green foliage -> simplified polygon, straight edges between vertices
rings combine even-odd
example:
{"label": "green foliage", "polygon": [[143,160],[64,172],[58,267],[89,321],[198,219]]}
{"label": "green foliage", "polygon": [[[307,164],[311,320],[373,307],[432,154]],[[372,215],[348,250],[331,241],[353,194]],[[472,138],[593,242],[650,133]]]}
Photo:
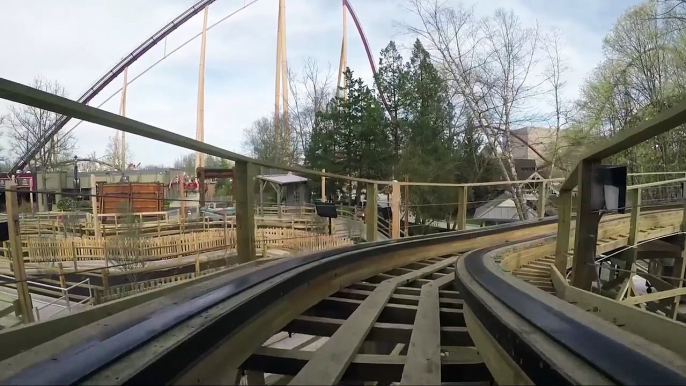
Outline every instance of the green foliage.
{"label": "green foliage", "polygon": [[[683,63],[686,56],[686,32],[684,28],[683,7],[663,2],[647,2],[633,8],[619,18],[605,40],[603,46],[606,57],[583,86],[579,106],[580,113],[575,125],[565,133],[560,158],[573,165],[589,144],[600,142],[658,114],[686,97],[686,68]],[[606,160],[609,163],[626,164],[631,172],[642,172],[682,170],[686,165],[686,132],[680,128],[657,137]]]}
{"label": "green foliage", "polygon": [[[451,102],[447,82],[432,62],[429,54],[418,39],[413,47],[411,59],[405,62],[392,41],[381,53],[377,84],[384,90],[390,110],[390,116],[385,114],[380,96],[360,79],[355,78],[349,69],[345,73],[347,98],[337,97],[330,101],[325,111],[318,113],[305,157],[307,166],[335,173],[374,179],[402,179],[406,176],[413,181],[440,182],[473,182],[492,178],[489,160],[482,155],[483,143],[471,120],[462,116]],[[447,213],[456,209],[456,205],[445,205],[456,202],[456,189],[413,188],[410,194],[412,212],[421,223],[445,219]],[[334,192],[348,198],[352,189],[333,180],[327,180],[327,192]]]}
{"label": "green foliage", "polygon": [[59,200],[57,204],[57,208],[61,211],[74,211],[76,207],[77,203],[73,198],[68,197],[64,197]]}

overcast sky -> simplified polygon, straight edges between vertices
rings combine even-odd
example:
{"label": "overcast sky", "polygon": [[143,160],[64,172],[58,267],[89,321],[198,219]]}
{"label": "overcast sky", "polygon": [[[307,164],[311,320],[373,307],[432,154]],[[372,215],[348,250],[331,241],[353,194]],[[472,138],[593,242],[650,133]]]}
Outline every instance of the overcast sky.
{"label": "overcast sky", "polygon": [[[57,81],[65,87],[71,99],[77,99],[118,61],[169,21],[193,4],[197,0],[0,0],[0,77],[28,84],[37,76]],[[205,97],[205,141],[211,144],[242,153],[243,130],[258,118],[272,113],[273,108],[278,0],[260,0],[208,32]],[[602,40],[618,16],[640,0],[462,0],[463,5],[474,6],[478,15],[487,16],[500,7],[514,10],[527,25],[538,23],[542,29],[558,28],[565,34],[569,97],[575,96],[583,80],[602,58]],[[183,48],[128,87],[127,116],[190,137],[195,137],[198,70],[200,43],[199,38]],[[339,0],[287,0],[287,53],[289,64],[298,72],[304,59],[312,57],[325,69],[330,65],[335,74],[339,59],[341,35],[341,9]],[[375,56],[393,38],[403,47],[408,47],[413,40],[400,25],[412,21],[404,10],[405,0],[351,0],[362,23]],[[146,164],[170,164],[186,150],[129,134],[127,138],[134,154],[134,161]],[[75,129],[78,145],[77,155],[84,156],[95,150],[100,157],[113,130],[85,123]],[[359,38],[350,20],[348,64],[357,75],[371,82],[371,73]],[[167,50],[171,50],[202,30],[201,13],[170,36],[166,42]],[[252,0],[218,0],[210,8],[210,25]],[[165,44],[159,44],[129,69],[129,80],[163,56]],[[90,104],[97,106],[122,86],[121,76]],[[118,94],[101,108],[115,112],[120,108]],[[5,114],[8,103],[0,101],[0,114]],[[9,141],[6,135],[0,139],[5,148]]]}

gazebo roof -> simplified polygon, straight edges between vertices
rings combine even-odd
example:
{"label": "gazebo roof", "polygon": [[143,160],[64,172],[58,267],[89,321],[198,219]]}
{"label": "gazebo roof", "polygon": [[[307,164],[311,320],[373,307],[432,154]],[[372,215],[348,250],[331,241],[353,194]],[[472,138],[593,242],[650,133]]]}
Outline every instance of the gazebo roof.
{"label": "gazebo roof", "polygon": [[304,177],[292,174],[291,172],[287,174],[263,175],[256,176],[261,180],[271,182],[280,185],[284,185],[305,182],[309,180]]}

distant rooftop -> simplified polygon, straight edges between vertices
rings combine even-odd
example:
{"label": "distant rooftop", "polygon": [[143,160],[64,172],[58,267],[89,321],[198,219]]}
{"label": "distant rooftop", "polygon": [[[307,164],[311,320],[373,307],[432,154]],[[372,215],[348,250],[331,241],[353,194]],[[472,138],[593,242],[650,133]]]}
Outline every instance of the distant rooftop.
{"label": "distant rooftop", "polygon": [[257,176],[259,179],[281,185],[291,184],[296,183],[307,182],[308,180],[307,178],[292,174],[291,172],[286,174],[262,175]]}

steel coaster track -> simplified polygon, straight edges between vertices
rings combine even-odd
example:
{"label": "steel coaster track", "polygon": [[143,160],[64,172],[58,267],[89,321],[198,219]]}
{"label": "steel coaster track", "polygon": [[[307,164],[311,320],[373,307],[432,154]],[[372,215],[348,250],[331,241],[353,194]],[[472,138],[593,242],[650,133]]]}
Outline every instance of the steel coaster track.
{"label": "steel coaster track", "polygon": [[[136,61],[166,37],[197,14],[217,0],[200,0],[163,27],[127,55],[106,73],[77,100],[80,103],[87,104],[124,71],[128,67]],[[71,117],[65,116],[60,116],[58,120],[49,128],[44,136],[38,141],[13,165],[8,174],[13,175],[19,170],[25,167],[28,163],[50,140],[55,135],[71,120]]]}
{"label": "steel coaster track", "polygon": [[[439,281],[439,300],[441,304],[441,346],[473,347],[473,343],[465,330],[461,307],[466,304],[485,327],[535,383],[580,383],[562,365],[531,343],[530,334],[514,328],[503,309],[513,311],[533,329],[556,342],[571,357],[579,358],[603,378],[622,384],[660,383],[665,384],[686,384],[686,377],[656,358],[652,358],[604,330],[596,330],[584,320],[576,320],[562,300],[549,296],[509,275],[498,274],[489,266],[488,253],[511,244],[507,239],[520,235],[541,232],[536,238],[549,237],[557,218],[549,218],[482,229],[365,244],[291,259],[251,272],[192,295],[191,299],[167,306],[149,315],[110,326],[95,336],[76,342],[48,360],[36,363],[3,380],[2,384],[72,384],[97,379],[99,372],[125,360],[139,349],[161,339],[163,334],[221,304],[227,305],[215,319],[209,320],[187,337],[150,358],[118,382],[123,384],[174,383],[230,337],[238,335],[266,311],[298,289],[323,277],[376,264],[385,269],[354,280],[305,310],[304,314],[279,328],[290,333],[305,333],[315,327],[319,336],[331,336],[346,323],[346,318],[390,280],[396,280],[419,269],[429,269],[427,273],[405,280],[394,292],[368,334],[397,343],[406,342],[409,331],[400,327],[387,308],[392,306],[401,323],[411,326],[414,317],[406,313],[420,313],[421,303],[414,312],[394,304],[421,301],[420,292]],[[278,351],[262,348],[247,354],[241,369],[297,375],[317,356],[301,354],[279,358]],[[368,362],[358,355],[346,369],[343,378],[393,382],[405,377],[402,362]],[[483,363],[464,363],[442,358],[439,373],[443,382],[487,382],[491,380]],[[489,242],[491,237],[496,244],[484,249],[467,248],[468,253],[455,264],[455,255],[438,252],[454,249],[461,243]],[[455,275],[459,293],[447,290],[454,282],[447,275]],[[407,255],[416,252],[424,258],[405,260]],[[531,295],[530,291],[538,291],[545,299]],[[231,298],[246,298],[232,303]]]}

